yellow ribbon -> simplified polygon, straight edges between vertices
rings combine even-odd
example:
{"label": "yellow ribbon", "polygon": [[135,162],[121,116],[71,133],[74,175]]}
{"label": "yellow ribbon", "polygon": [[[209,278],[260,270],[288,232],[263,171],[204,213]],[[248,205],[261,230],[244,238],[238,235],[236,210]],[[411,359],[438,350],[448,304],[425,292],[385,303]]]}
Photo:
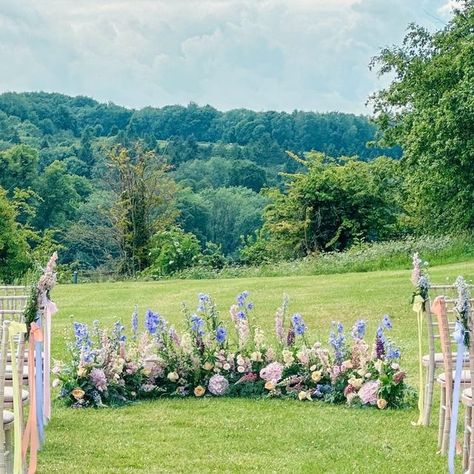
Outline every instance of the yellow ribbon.
{"label": "yellow ribbon", "polygon": [[413,311],[417,314],[418,334],[419,356],[419,389],[418,404],[419,416],[418,420],[414,425],[420,425],[423,423],[424,403],[424,391],[423,368],[423,345],[422,341],[423,323],[423,309],[424,299],[419,294],[414,297],[413,307]]}
{"label": "yellow ribbon", "polygon": [[16,353],[15,344],[15,336],[26,332],[26,324],[15,321],[10,321],[8,327],[10,343],[12,375],[13,387],[13,396],[14,426],[14,474],[22,474],[23,470],[22,461],[22,454],[21,450],[22,446],[22,428],[20,420],[21,400],[21,396],[16,357],[13,355]]}

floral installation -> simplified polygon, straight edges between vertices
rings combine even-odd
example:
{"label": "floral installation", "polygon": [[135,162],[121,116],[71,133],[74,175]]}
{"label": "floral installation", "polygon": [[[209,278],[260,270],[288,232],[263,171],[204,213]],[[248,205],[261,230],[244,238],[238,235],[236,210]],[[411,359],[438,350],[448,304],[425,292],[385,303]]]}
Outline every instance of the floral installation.
{"label": "floral installation", "polygon": [[309,343],[308,328],[302,315],[297,313],[287,318],[288,296],[275,314],[275,333],[277,345],[273,346],[268,343],[262,329],[252,323],[254,306],[249,299],[249,293],[245,291],[237,296],[235,305],[231,305],[229,325],[221,318],[211,297],[206,294],[199,294],[195,312],[184,307],[186,331],[179,333],[158,313],[147,309],[141,330],[137,306],[132,314],[130,335],[126,335],[124,326],[117,321],[111,329],[103,328],[97,320],[91,328],[81,323],[74,323],[74,338],[68,345],[71,357],[68,363],[57,362],[53,370],[56,378],[54,385],[60,387],[60,396],[69,405],[77,408],[119,405],[143,398],[174,397],[283,397],[306,401],[319,401],[331,403],[344,403],[354,406],[372,406],[380,409],[405,407],[413,402],[413,391],[405,382],[405,373],[400,367],[400,351],[386,335],[393,326],[388,315],[383,316],[371,345],[366,339],[366,320],[358,320],[347,335],[341,322],[332,322],[328,349],[319,342]]}
{"label": "floral installation", "polygon": [[413,253],[412,266],[411,281],[415,289],[412,295],[412,303],[414,302],[415,296],[420,295],[423,299],[423,301],[426,301],[428,297],[429,287],[430,284],[427,270],[428,262],[423,262],[419,256],[418,252]]}
{"label": "floral installation", "polygon": [[454,284],[457,292],[457,296],[455,305],[455,309],[457,316],[458,321],[461,323],[463,329],[464,339],[464,343],[466,347],[469,347],[469,341],[471,322],[471,304],[470,302],[471,296],[468,284],[462,276],[458,276]]}
{"label": "floral installation", "polygon": [[28,327],[27,335],[29,332],[29,326],[38,319],[38,311],[46,302],[50,301],[50,294],[56,283],[56,266],[58,257],[57,252],[54,252],[50,258],[45,268],[41,269],[41,273],[38,278],[38,283],[32,287],[29,299],[25,311],[25,322]]}

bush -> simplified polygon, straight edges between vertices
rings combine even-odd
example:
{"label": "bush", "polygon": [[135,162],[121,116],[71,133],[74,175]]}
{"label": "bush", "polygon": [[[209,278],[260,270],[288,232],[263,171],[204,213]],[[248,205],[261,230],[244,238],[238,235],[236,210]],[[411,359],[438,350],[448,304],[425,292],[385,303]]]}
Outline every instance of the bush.
{"label": "bush", "polygon": [[158,278],[169,275],[181,270],[191,267],[198,262],[201,256],[200,246],[198,240],[194,234],[185,232],[179,228],[175,227],[170,230],[164,231],[156,234],[152,237],[150,255],[151,265],[146,269],[144,273],[153,277]]}

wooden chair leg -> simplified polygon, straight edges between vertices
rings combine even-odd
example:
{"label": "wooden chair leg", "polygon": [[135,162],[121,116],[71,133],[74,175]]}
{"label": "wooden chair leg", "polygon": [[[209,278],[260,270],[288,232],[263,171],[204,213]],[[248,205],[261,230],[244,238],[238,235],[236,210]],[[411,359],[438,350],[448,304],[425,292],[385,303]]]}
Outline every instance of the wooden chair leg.
{"label": "wooden chair leg", "polygon": [[13,426],[11,427],[5,431],[5,443],[6,463],[7,473],[12,473],[13,471],[13,448],[14,450],[13,443]]}
{"label": "wooden chair leg", "polygon": [[469,455],[470,433],[471,420],[472,412],[472,407],[466,405],[465,408],[464,432],[463,450],[462,467],[464,473],[468,469]]}
{"label": "wooden chair leg", "polygon": [[430,364],[427,369],[426,374],[425,398],[424,402],[423,425],[428,426],[430,423],[433,401],[433,396],[435,380],[435,367]]}
{"label": "wooden chair leg", "polygon": [[452,408],[448,400],[446,400],[445,405],[445,409],[444,411],[445,415],[443,423],[443,430],[442,439],[441,452],[444,456],[448,454],[449,446],[449,438],[451,422],[451,418]]}
{"label": "wooden chair leg", "polygon": [[[473,433],[470,433],[469,441],[468,458],[468,465],[466,473],[470,474],[474,474],[474,437]],[[471,406],[470,413],[469,427],[473,427],[474,425],[474,411]]]}
{"label": "wooden chair leg", "polygon": [[446,393],[445,391],[445,387],[441,385],[440,390],[440,399],[439,414],[438,437],[438,448],[441,452],[443,441],[444,426],[445,418],[445,397]]}

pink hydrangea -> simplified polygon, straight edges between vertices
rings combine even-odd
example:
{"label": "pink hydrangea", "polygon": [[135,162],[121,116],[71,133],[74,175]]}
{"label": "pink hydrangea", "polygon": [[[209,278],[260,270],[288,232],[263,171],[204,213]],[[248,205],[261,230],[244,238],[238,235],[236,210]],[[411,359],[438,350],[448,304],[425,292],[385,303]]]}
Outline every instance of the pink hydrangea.
{"label": "pink hydrangea", "polygon": [[215,395],[219,396],[224,394],[228,388],[229,384],[228,380],[223,376],[218,374],[216,374],[211,377],[208,384],[208,388],[209,392]]}
{"label": "pink hydrangea", "polygon": [[105,391],[107,388],[107,382],[105,374],[103,370],[97,368],[93,368],[91,371],[90,375],[90,379],[93,385],[100,391]]}
{"label": "pink hydrangea", "polygon": [[380,380],[373,380],[367,382],[363,384],[358,393],[358,395],[364,404],[368,404],[375,405],[377,401],[379,388],[380,388]]}
{"label": "pink hydrangea", "polygon": [[279,381],[281,378],[284,366],[278,362],[272,362],[261,370],[259,374],[261,378],[267,382],[271,381],[275,383]]}

